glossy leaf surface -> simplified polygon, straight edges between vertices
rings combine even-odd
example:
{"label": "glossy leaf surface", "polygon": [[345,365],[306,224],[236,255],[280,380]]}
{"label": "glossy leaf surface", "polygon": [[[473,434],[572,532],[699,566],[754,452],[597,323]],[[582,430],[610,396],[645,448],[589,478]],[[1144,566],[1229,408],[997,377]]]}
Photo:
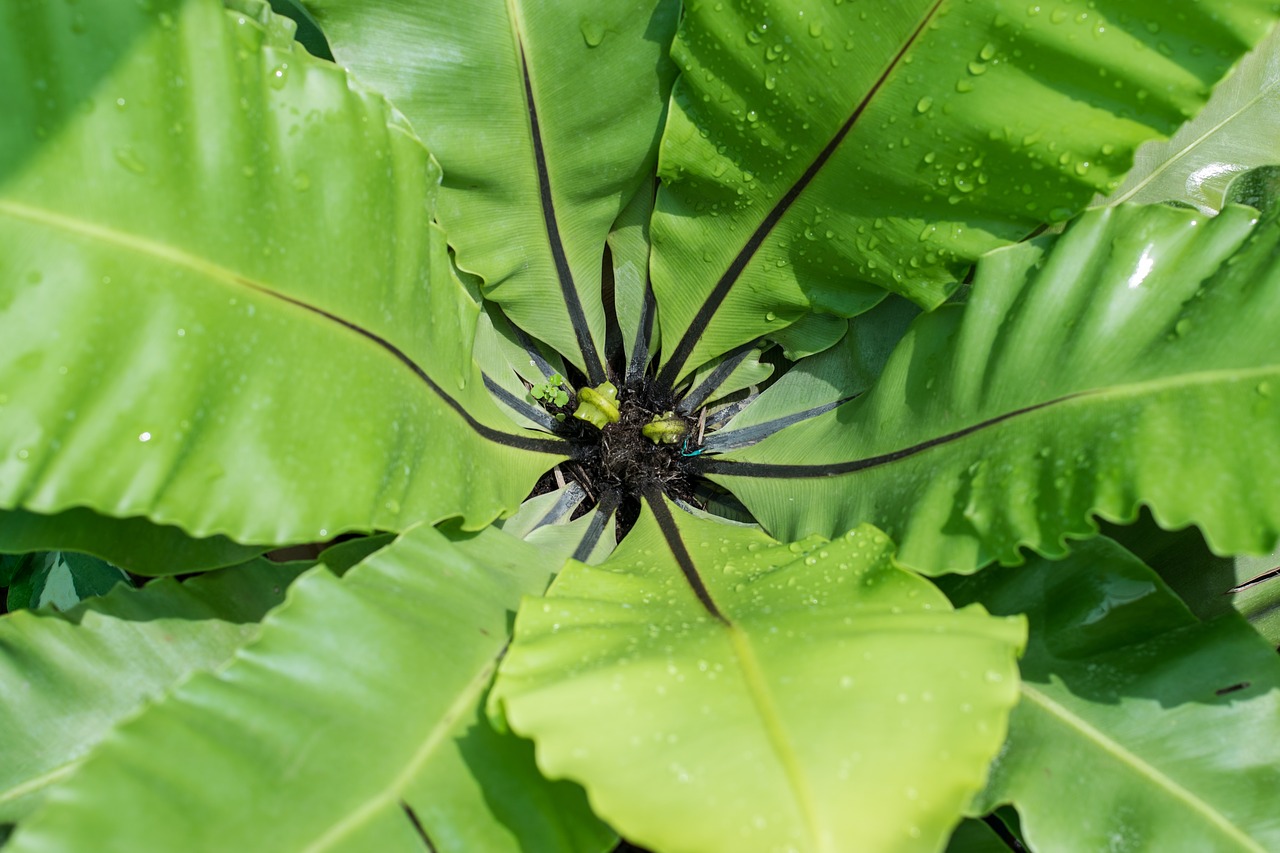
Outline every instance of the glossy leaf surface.
{"label": "glossy leaf surface", "polygon": [[463,13],[455,6],[397,0],[376,5],[348,0],[306,0],[328,34],[338,60],[384,92],[408,117],[445,170],[438,213],[461,267],[484,278],[484,291],[526,330],[550,344],[587,374],[593,386],[603,381],[605,314],[601,293],[601,264],[605,241],[616,218],[644,182],[651,180],[659,125],[675,70],[665,55],[674,30],[678,4],[664,0],[520,2],[470,2]]}
{"label": "glossy leaf surface", "polygon": [[1232,207],[1213,220],[1189,209],[1123,207],[1089,212],[1062,237],[1002,250],[983,259],[969,302],[919,318],[892,356],[874,390],[849,404],[703,467],[736,493],[775,535],[837,530],[862,519],[879,524],[900,540],[900,560],[925,572],[971,571],[993,559],[1016,562],[1020,545],[1051,555],[1064,554],[1063,538],[1092,535],[1092,513],[1111,519],[1131,519],[1142,501],[1165,528],[1199,524],[1218,551],[1269,551],[1280,531],[1280,501],[1267,485],[1280,475],[1280,459],[1274,440],[1280,421],[1273,397],[1280,384],[1280,344],[1271,331],[1280,321],[1279,225],[1271,218],[1251,231],[1253,211]]}
{"label": "glossy leaf surface", "polygon": [[18,510],[0,513],[0,553],[19,553],[41,550],[71,550],[92,554],[136,574],[158,576],[209,570],[242,563],[262,553],[263,548],[238,544],[220,536],[199,540],[187,536],[178,528],[152,524],[142,519],[111,519],[81,507],[52,515],[45,515]]}
{"label": "glossy leaf surface", "polygon": [[749,529],[694,518],[667,503],[647,511],[610,558],[597,568],[571,562],[545,599],[524,601],[494,695],[512,728],[537,740],[539,766],[553,778],[568,777],[584,784],[596,810],[626,837],[658,850],[934,850],[944,842],[1003,737],[1004,720],[1016,693],[1016,656],[1023,632],[1019,621],[993,619],[980,609],[955,610],[929,582],[893,567],[888,539],[870,527],[829,542],[817,537],[787,546]]}
{"label": "glossy leaf surface", "polygon": [[87,848],[105,836],[126,849],[217,851],[230,849],[419,851],[424,843],[415,821],[438,851],[599,850],[609,845],[610,834],[589,812],[581,791],[566,783],[547,783],[537,772],[529,743],[493,731],[477,711],[508,640],[509,613],[522,595],[541,592],[554,568],[535,549],[499,531],[487,531],[454,544],[432,528],[419,527],[338,578],[318,569],[293,587],[288,602],[266,620],[260,638],[219,673],[196,677],[110,737],[70,782],[50,795],[48,807],[23,824],[11,844],[13,852]]}
{"label": "glossy leaf surface", "polygon": [[139,590],[122,587],[62,614],[47,611],[11,613],[0,618],[0,752],[0,822],[13,821],[30,813],[41,800],[47,787],[69,775],[93,746],[120,721],[191,673],[216,667],[229,659],[234,650],[257,634],[261,618],[284,598],[284,590],[306,564],[283,565],[260,560],[180,584],[166,578]]}
{"label": "glossy leaf surface", "polygon": [[809,310],[850,317],[877,303],[887,288],[932,309],[955,287],[965,267],[984,252],[1029,233],[1043,221],[1062,220],[1121,178],[1139,142],[1168,133],[1194,114],[1234,60],[1265,34],[1277,13],[1274,2],[1182,2],[1172,14],[1166,4],[1097,4],[1087,8],[1069,0],[1039,2],[915,0],[889,3],[772,2],[748,4],[690,2],[672,55],[682,69],[663,139],[660,168],[664,183],[653,224],[655,289],[661,312],[666,377],[673,378],[730,349],[795,321]]}
{"label": "glossy leaf surface", "polygon": [[1268,851],[1280,846],[1280,818],[1274,807],[1280,772],[1280,666],[1273,650],[1236,615],[1200,623],[1147,566],[1111,542],[1101,539],[1083,545],[1061,562],[1034,561],[1026,567],[989,571],[965,581],[952,596],[963,602],[980,601],[996,613],[1026,613],[1032,629],[1022,668],[1022,698],[1011,717],[1009,742],[993,766],[991,783],[974,810],[1012,801],[1022,818],[1022,829],[1034,849]]}
{"label": "glossy leaf surface", "polygon": [[1121,186],[1107,198],[1110,203],[1178,201],[1193,204],[1203,212],[1215,213],[1225,205],[1225,193],[1232,179],[1248,169],[1280,162],[1280,51],[1280,30],[1276,30],[1250,53],[1215,92],[1203,110],[1169,139],[1147,142],[1138,150],[1133,168]]}
{"label": "glossy leaf surface", "polygon": [[[142,7],[98,0],[70,9],[57,4],[8,4],[0,31],[0,112],[9,117],[0,131],[0,337],[0,506],[51,513],[79,504],[111,516],[144,516],[203,536],[223,532],[243,541],[312,541],[349,529],[401,529],[413,522],[462,514],[475,526],[514,506],[550,461],[496,411],[468,355],[478,307],[451,278],[443,237],[430,223],[435,166],[384,100],[359,88],[340,70],[287,46],[254,19],[207,0],[171,0]],[[36,31],[48,34],[42,51],[26,51],[18,44]],[[473,457],[495,461],[482,475],[465,461]],[[58,335],[52,335],[35,317],[58,317]]]}

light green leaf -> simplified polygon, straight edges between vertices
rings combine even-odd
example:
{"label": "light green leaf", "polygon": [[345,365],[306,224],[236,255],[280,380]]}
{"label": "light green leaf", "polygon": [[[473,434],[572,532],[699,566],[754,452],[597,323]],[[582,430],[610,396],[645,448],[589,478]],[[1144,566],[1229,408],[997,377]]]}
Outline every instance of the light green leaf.
{"label": "light green leaf", "polygon": [[32,609],[45,608],[68,610],[87,599],[105,594],[118,584],[132,585],[126,573],[104,561],[92,556],[68,552],[55,551],[44,554],[44,565],[37,575],[39,579],[34,585],[32,599],[29,605]]}
{"label": "light green leaf", "polygon": [[630,0],[605,4],[583,0],[469,3],[461,26],[457,7],[400,0],[375,5],[349,0],[305,0],[327,33],[338,60],[388,96],[408,117],[444,168],[438,215],[462,268],[483,277],[486,297],[495,300],[515,322],[548,343],[587,374],[591,385],[603,383],[605,314],[601,296],[602,257],[606,238],[616,218],[643,183],[651,180],[659,125],[675,70],[666,56],[679,5],[668,0]]}
{"label": "light green leaf", "polygon": [[[401,530],[412,523],[463,514],[469,525],[481,525],[518,504],[560,444],[523,437],[495,408],[469,355],[478,308],[451,276],[443,235],[431,223],[431,193],[438,174],[427,154],[386,102],[360,88],[342,71],[297,49],[275,47],[257,22],[209,0],[163,0],[145,5],[88,0],[72,10],[59,4],[9,4],[0,33],[0,113],[7,117],[0,132],[0,360],[0,506],[50,513],[79,504],[111,516],[143,516],[202,537],[219,532],[245,542],[315,541],[348,529]],[[31,32],[47,33],[38,52],[26,49]]]}
{"label": "light green leaf", "polygon": [[1016,657],[1023,629],[1018,619],[994,620],[979,608],[956,611],[929,582],[893,567],[888,539],[869,527],[830,542],[815,537],[788,547],[750,529],[694,518],[664,502],[650,506],[607,562],[595,568],[572,562],[560,575],[547,599],[526,599],[517,618],[516,640],[504,661],[492,698],[513,729],[536,739],[539,765],[549,776],[582,782],[598,812],[626,837],[656,850],[937,850],[978,787],[1004,734],[1004,720],[1016,694]]}
{"label": "light green leaf", "polygon": [[973,808],[981,812],[996,803],[1011,802],[1018,808],[1027,841],[1037,850],[1156,850],[1271,851],[1280,847],[1280,818],[1274,804],[1280,785],[1280,659],[1235,613],[1209,623],[1198,622],[1149,568],[1110,541],[1099,539],[1085,544],[1062,562],[1034,561],[1026,567],[989,571],[964,581],[952,596],[962,602],[979,601],[996,613],[1027,613],[1032,628],[1023,667],[1022,698],[1011,719],[1009,743],[994,764],[989,788]]}
{"label": "light green leaf", "polygon": [[756,443],[785,427],[816,416],[866,391],[880,374],[891,352],[920,311],[910,303],[897,297],[883,301],[871,310],[848,321],[840,321],[847,328],[839,342],[825,351],[797,362],[743,411],[706,439],[706,447],[721,452]]}
{"label": "light green leaf", "polygon": [[1253,211],[1233,206],[1213,220],[1187,209],[1124,206],[1088,212],[1063,236],[994,252],[982,261],[967,305],[945,308],[919,319],[894,353],[874,390],[853,402],[702,467],[734,491],[774,535],[838,531],[858,521],[876,522],[899,541],[899,560],[926,573],[970,572],[993,559],[1019,563],[1022,545],[1051,556],[1065,553],[1064,538],[1093,535],[1092,516],[1132,520],[1141,501],[1167,529],[1197,523],[1218,552],[1265,552],[1280,534],[1280,494],[1268,485],[1280,477],[1280,409],[1274,401],[1280,387],[1280,271],[1275,260],[1280,228],[1273,216],[1251,233]]}
{"label": "light green leaf", "polygon": [[1215,213],[1225,205],[1225,192],[1232,179],[1248,169],[1280,162],[1280,30],[1275,30],[1242,61],[1227,80],[1215,91],[1203,110],[1168,140],[1154,140],[1143,144],[1136,153],[1134,167],[1122,185],[1107,198],[1107,203],[1180,201],[1194,205],[1204,213]]}
{"label": "light green leaf", "polygon": [[42,801],[46,787],[72,773],[92,747],[120,721],[191,673],[217,667],[258,631],[258,621],[284,598],[284,590],[306,564],[276,564],[260,559],[242,566],[205,575],[182,584],[166,578],[138,590],[120,586],[108,595],[87,601],[66,613],[18,611],[0,618],[0,752],[0,823],[24,818]]}
{"label": "light green leaf", "polygon": [[591,815],[581,790],[567,783],[549,783],[536,772],[530,743],[492,730],[478,709],[509,638],[510,615],[521,595],[541,592],[557,564],[507,534],[492,529],[451,542],[431,527],[418,527],[352,569],[340,580],[319,569],[295,584],[285,605],[268,617],[258,640],[238,653],[233,663],[219,672],[195,677],[111,735],[68,782],[51,793],[47,806],[23,824],[8,847],[12,852],[91,849],[105,837],[122,850],[274,850],[422,851],[425,842],[413,824],[420,824],[434,849],[442,851],[604,850],[614,836]]}
{"label": "light green leaf", "polygon": [[672,53],[681,68],[659,162],[663,183],[652,228],[654,289],[660,306],[666,377],[674,380],[711,358],[795,321],[809,310],[850,317],[880,301],[886,288],[931,309],[943,301],[970,263],[986,251],[1027,234],[1045,221],[1063,221],[1098,192],[1110,190],[1128,169],[1137,144],[1170,132],[1196,112],[1232,62],[1265,35],[1278,10],[1270,0],[1181,2],[1171,15],[1165,5],[1087,7],[1068,0],[947,2],[931,0],[871,4],[770,1],[750,4],[691,2]]}
{"label": "light green leaf", "polygon": [[793,324],[770,334],[769,339],[780,345],[787,359],[795,361],[823,352],[838,343],[846,333],[849,324],[845,319],[831,315],[811,313],[803,316]]}
{"label": "light green leaf", "polygon": [[136,574],[158,576],[209,570],[242,563],[262,553],[263,547],[242,546],[224,537],[217,536],[202,540],[192,539],[176,527],[156,525],[140,518],[112,519],[83,508],[75,508],[52,516],[18,510],[0,513],[0,552],[13,553],[48,550],[69,550],[91,554]]}
{"label": "light green leaf", "polygon": [[625,379],[630,380],[644,375],[650,361],[656,354],[658,345],[656,311],[649,279],[649,264],[651,249],[648,228],[654,201],[654,188],[647,183],[639,188],[635,196],[619,216],[607,240],[611,255],[613,302],[626,364]]}
{"label": "light green leaf", "polygon": [[677,392],[682,398],[677,406],[677,412],[690,417],[697,417],[699,410],[733,394],[763,383],[773,374],[774,364],[762,358],[766,350],[755,346],[745,346],[734,352],[712,360],[690,375],[688,389]]}

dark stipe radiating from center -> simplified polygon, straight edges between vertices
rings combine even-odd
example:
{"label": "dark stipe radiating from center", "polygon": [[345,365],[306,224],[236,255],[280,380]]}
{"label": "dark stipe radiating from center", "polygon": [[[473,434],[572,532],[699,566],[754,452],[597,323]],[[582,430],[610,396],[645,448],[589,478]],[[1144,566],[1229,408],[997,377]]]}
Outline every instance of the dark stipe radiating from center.
{"label": "dark stipe radiating from center", "polygon": [[668,356],[658,376],[659,383],[673,387],[708,324],[765,240],[834,154],[910,49],[917,41],[945,0],[936,0],[863,98],[805,171],[775,204],[733,259],[695,314],[688,327]]}
{"label": "dark stipe radiating from center", "polygon": [[601,358],[591,334],[565,251],[554,206],[550,179],[528,64],[523,45],[519,44],[520,54],[536,170],[538,178],[541,209],[561,293],[589,379],[594,386],[606,381]]}

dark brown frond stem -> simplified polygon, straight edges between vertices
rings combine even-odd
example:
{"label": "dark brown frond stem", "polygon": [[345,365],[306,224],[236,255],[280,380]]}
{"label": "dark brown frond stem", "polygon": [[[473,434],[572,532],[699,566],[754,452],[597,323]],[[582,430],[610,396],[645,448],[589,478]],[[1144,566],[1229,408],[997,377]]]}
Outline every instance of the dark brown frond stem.
{"label": "dark brown frond stem", "polygon": [[778,223],[830,159],[925,29],[945,0],[936,0],[914,30],[840,128],[801,176],[783,195],[746,242],[711,291],[666,361],[658,376],[659,383],[672,389],[707,325],[760,247]]}
{"label": "dark brown frond stem", "polygon": [[1091,392],[1079,392],[1002,414],[957,431],[888,453],[856,460],[814,464],[783,464],[740,462],[710,458],[693,459],[692,466],[699,474],[712,474],[790,479],[819,478],[851,473],[891,463],[962,438],[1016,417],[1084,396]]}
{"label": "dark brown frond stem", "polygon": [[720,611],[695,566],[662,493],[656,490],[645,491],[644,499],[654,514],[657,523],[676,561],[690,586],[702,605],[713,618],[726,625],[730,624],[730,620]]}
{"label": "dark brown frond stem", "polygon": [[592,338],[583,308],[565,252],[553,201],[551,185],[529,69],[523,43],[519,45],[524,87],[526,93],[543,220],[559,283],[561,293],[591,385],[599,385],[607,380],[600,355]]}
{"label": "dark brown frond stem", "polygon": [[361,336],[380,347],[404,365],[436,395],[462,418],[473,431],[491,442],[517,448],[546,453],[567,454],[571,451],[570,445],[562,440],[551,438],[537,438],[507,433],[480,423],[461,403],[446,392],[415,362],[405,353],[391,342],[371,331],[315,306],[273,290],[249,279],[237,276],[237,283],[259,293],[290,304],[331,321]]}

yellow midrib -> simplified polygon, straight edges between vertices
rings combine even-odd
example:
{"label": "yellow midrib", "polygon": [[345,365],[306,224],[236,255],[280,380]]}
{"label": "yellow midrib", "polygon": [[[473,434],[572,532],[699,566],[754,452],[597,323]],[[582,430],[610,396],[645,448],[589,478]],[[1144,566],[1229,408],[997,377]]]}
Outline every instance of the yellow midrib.
{"label": "yellow midrib", "polygon": [[1245,834],[1209,804],[1152,765],[1144,761],[1113,739],[1023,680],[1022,689],[1024,699],[1035,703],[1043,710],[1078,732],[1099,748],[1193,811],[1203,816],[1206,823],[1242,849],[1262,853],[1268,853],[1257,841]]}

